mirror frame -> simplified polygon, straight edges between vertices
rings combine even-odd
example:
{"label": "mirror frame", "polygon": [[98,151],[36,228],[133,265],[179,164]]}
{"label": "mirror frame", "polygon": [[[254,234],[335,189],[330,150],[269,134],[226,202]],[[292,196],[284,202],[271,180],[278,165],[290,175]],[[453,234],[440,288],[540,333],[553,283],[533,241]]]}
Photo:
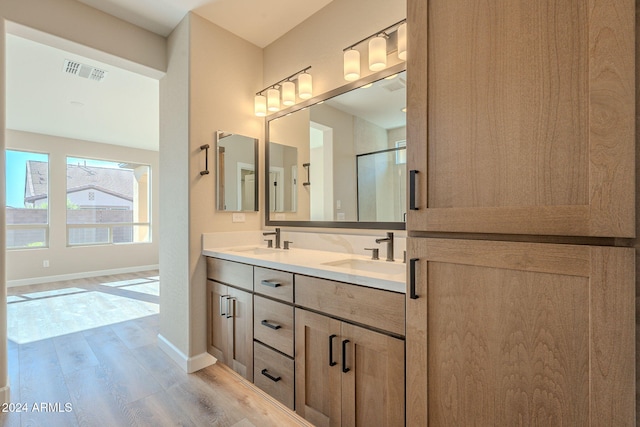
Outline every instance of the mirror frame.
{"label": "mirror frame", "polygon": [[325,100],[329,99],[392,75],[406,71],[406,63],[402,62],[397,64],[322,94],[275,113],[266,117],[265,124],[265,173],[264,177],[265,181],[265,226],[331,228],[374,229],[397,230],[406,230],[406,222],[368,222],[346,221],[302,221],[270,220],[269,192],[269,151],[270,146],[269,129],[269,122],[276,119],[311,106]]}
{"label": "mirror frame", "polygon": [[[225,212],[229,213],[240,212],[259,212],[259,190],[260,186],[259,181],[259,140],[260,139],[240,134],[217,130],[214,135],[215,159],[215,210],[218,212]],[[253,146],[254,154],[254,167],[256,180],[255,184],[254,209],[250,210],[244,210],[240,211],[236,210],[223,210],[219,209],[220,196],[219,177],[220,172],[219,167],[219,151],[218,143],[222,134],[237,135],[252,139],[254,142]]]}

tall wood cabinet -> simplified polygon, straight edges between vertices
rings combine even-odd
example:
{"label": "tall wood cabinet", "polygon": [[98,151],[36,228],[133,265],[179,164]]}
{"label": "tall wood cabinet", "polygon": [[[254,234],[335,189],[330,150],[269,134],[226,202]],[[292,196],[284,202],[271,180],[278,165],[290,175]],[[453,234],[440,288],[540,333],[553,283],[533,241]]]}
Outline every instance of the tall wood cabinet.
{"label": "tall wood cabinet", "polygon": [[506,1],[408,0],[409,31],[407,137],[410,206],[407,220],[409,272],[406,307],[407,424],[413,426],[504,425],[635,425],[635,306],[634,249],[626,248],[636,236],[635,205],[635,4],[630,0]]}

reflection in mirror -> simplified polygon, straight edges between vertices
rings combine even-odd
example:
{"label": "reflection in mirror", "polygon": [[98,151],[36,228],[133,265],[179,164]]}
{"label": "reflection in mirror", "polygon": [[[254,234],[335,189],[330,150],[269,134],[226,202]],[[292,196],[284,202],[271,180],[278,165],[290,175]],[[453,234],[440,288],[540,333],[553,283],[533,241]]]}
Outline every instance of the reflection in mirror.
{"label": "reflection in mirror", "polygon": [[258,211],[258,183],[257,172],[258,140],[250,137],[218,131],[216,135],[217,179],[217,209],[221,211]]}
{"label": "reflection in mirror", "polygon": [[269,157],[270,161],[269,170],[269,205],[272,212],[295,212],[297,208],[297,148],[271,142],[269,145]]}
{"label": "reflection in mirror", "polygon": [[[269,143],[268,163],[270,178],[273,168],[282,167],[283,161],[273,159],[274,147],[286,146],[296,150],[297,177],[284,177],[282,189],[270,182],[267,187],[269,210],[267,225],[273,220],[279,223],[273,225],[336,226],[349,221],[351,227],[364,222],[371,228],[373,223],[384,223],[385,228],[403,228],[406,209],[405,196],[406,158],[406,72],[396,73],[365,86],[351,90],[310,106],[276,118],[268,122],[267,132]],[[293,208],[286,205],[288,196],[295,203]]]}

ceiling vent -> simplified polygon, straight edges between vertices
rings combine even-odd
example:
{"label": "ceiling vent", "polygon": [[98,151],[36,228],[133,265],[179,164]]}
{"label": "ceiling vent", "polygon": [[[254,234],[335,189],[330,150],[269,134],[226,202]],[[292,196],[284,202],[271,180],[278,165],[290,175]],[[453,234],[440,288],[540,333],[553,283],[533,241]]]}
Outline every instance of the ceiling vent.
{"label": "ceiling vent", "polygon": [[70,60],[65,60],[64,62],[63,71],[66,73],[72,74],[80,77],[99,82],[103,81],[105,79],[108,72],[107,71],[74,61]]}
{"label": "ceiling vent", "polygon": [[402,78],[397,78],[390,80],[387,82],[382,82],[381,87],[391,92],[406,88],[406,81]]}

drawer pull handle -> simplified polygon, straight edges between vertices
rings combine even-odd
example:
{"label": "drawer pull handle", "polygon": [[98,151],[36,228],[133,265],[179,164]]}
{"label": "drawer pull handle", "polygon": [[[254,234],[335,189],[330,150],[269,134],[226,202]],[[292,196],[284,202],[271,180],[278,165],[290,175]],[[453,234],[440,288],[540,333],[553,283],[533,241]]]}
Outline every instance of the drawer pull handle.
{"label": "drawer pull handle", "polygon": [[[230,318],[234,317],[235,307],[235,302],[236,298],[232,297],[228,297],[227,300],[227,311],[226,318]],[[230,304],[231,302],[231,306]]]}
{"label": "drawer pull handle", "polygon": [[[220,298],[219,302],[220,304],[220,308],[219,313],[220,311],[220,316],[226,316],[227,314],[224,307],[223,303],[223,299],[230,297],[227,295],[221,295]],[[228,303],[227,306],[228,308]]]}
{"label": "drawer pull handle", "polygon": [[275,282],[266,280],[262,280],[261,282],[261,286],[262,285],[275,288],[278,287],[282,286],[281,285],[279,282]]}
{"label": "drawer pull handle", "polygon": [[261,371],[262,375],[266,376],[266,377],[275,382],[277,382],[281,380],[281,376],[275,377],[269,374],[267,369],[266,368]]}
{"label": "drawer pull handle", "polygon": [[282,326],[280,325],[271,323],[267,320],[262,320],[261,323],[262,325],[270,328],[276,330],[280,329]]}
{"label": "drawer pull handle", "polygon": [[416,265],[419,260],[418,258],[414,258],[410,259],[410,278],[409,282],[410,286],[410,299],[418,299],[419,297],[416,293]]}
{"label": "drawer pull handle", "polygon": [[342,372],[345,373],[349,372],[350,370],[351,369],[346,366],[346,350],[347,344],[351,341],[349,340],[343,340],[342,343]]}
{"label": "drawer pull handle", "polygon": [[409,209],[412,210],[417,210],[419,209],[416,204],[416,175],[420,172],[417,170],[410,170],[409,185],[410,185],[409,194],[410,199],[409,202]]}
{"label": "drawer pull handle", "polygon": [[337,335],[333,334],[329,336],[329,366],[333,366],[337,365],[337,362],[333,360],[333,339],[337,337]]}

